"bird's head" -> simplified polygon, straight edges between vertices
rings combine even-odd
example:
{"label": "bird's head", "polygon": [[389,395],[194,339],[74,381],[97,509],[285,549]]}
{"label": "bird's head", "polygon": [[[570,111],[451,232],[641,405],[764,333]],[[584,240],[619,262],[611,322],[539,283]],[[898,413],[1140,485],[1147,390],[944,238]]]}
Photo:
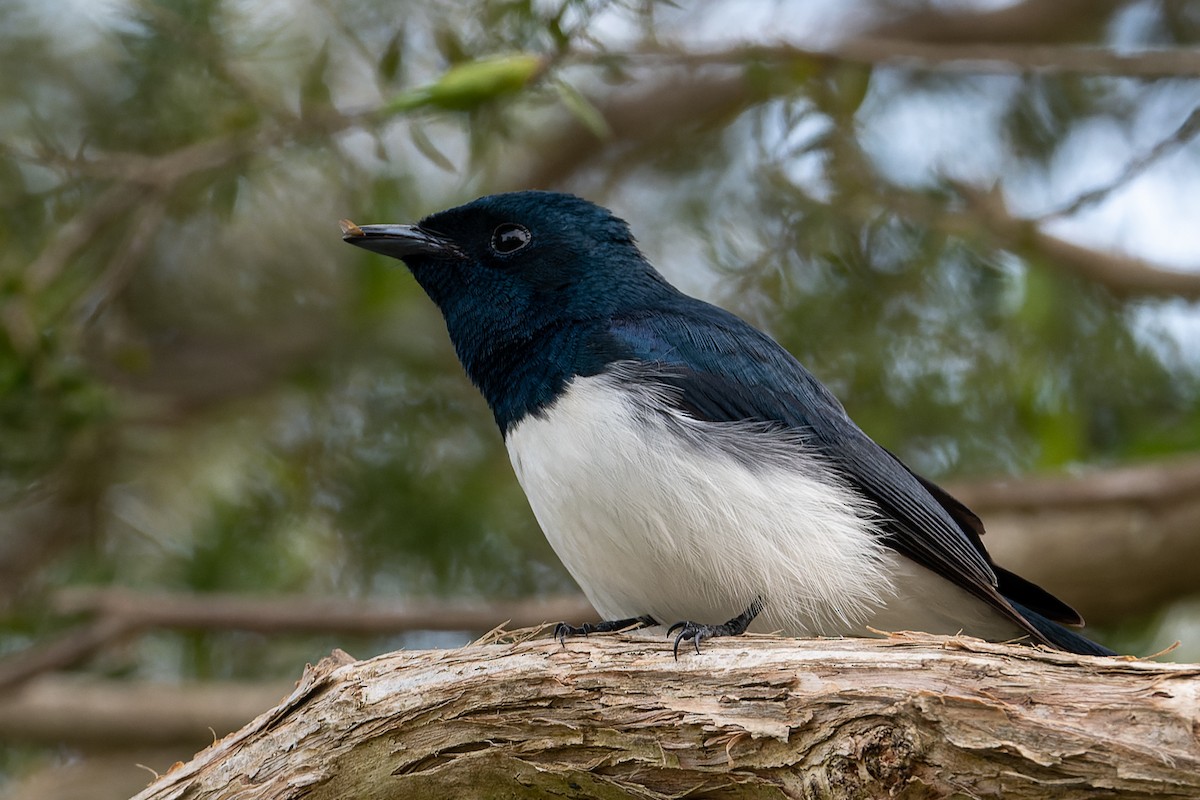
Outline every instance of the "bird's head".
{"label": "bird's head", "polygon": [[640,253],[626,223],[607,210],[575,196],[551,192],[527,191],[485,196],[467,204],[430,215],[415,225],[358,225],[343,222],[343,237],[348,243],[404,261],[423,288],[447,316],[467,314],[486,327],[502,322],[539,327],[558,318],[580,318],[608,314],[624,305],[635,304],[648,292],[657,292],[665,284]]}
{"label": "bird's head", "polygon": [[557,359],[559,370],[579,371],[571,360],[582,357],[570,345],[574,331],[618,314],[651,307],[676,293],[642,256],[626,223],[604,208],[572,195],[535,191],[524,191],[483,197],[468,204],[430,215],[416,224],[358,225],[342,221],[344,241],[403,261],[442,313],[459,356],[474,381],[489,395],[488,383],[502,373],[508,379],[518,363],[523,368],[549,358]]}
{"label": "bird's head", "polygon": [[467,204],[430,215],[415,225],[358,225],[343,222],[343,237],[348,243],[404,261],[422,287],[442,311],[455,346],[473,348],[532,337],[548,328],[636,309],[672,290],[642,256],[626,223],[604,208],[572,195],[535,191],[524,191],[483,197]]}

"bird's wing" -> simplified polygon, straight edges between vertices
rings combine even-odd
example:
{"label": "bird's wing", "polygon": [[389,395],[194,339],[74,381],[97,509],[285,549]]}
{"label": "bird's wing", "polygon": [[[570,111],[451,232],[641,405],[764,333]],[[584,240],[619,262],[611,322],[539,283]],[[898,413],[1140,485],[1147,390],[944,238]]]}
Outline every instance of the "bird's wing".
{"label": "bird's wing", "polygon": [[869,438],[846,414],[838,400],[790,354],[770,338],[724,310],[695,301],[697,305],[670,311],[657,310],[613,320],[603,338],[609,357],[622,357],[661,367],[661,380],[673,389],[674,402],[689,415],[707,421],[755,420],[802,431],[804,438],[845,481],[875,502],[884,518],[880,524],[891,547],[1020,619],[997,590],[997,575],[978,537],[983,529],[977,517],[943,491],[919,478],[892,454]]}

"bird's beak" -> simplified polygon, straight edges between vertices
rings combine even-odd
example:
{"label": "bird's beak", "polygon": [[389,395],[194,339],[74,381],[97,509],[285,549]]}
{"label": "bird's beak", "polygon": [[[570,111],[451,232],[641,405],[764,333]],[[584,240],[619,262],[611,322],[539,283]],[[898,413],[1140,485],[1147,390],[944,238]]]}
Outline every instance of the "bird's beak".
{"label": "bird's beak", "polygon": [[400,259],[412,256],[461,257],[463,252],[451,241],[440,235],[413,225],[387,224],[359,226],[349,220],[339,220],[344,242],[378,253]]}

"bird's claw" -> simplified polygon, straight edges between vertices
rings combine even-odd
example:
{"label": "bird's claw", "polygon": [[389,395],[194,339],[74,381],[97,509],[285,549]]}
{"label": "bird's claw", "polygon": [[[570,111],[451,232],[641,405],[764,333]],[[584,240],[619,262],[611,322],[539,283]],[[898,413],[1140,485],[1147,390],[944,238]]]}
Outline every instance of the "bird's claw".
{"label": "bird's claw", "polygon": [[564,622],[560,622],[556,625],[553,636],[560,641],[561,646],[565,648],[565,641],[568,636],[576,636],[581,635],[586,637],[591,632],[592,626],[586,623],[580,626],[572,625]]}
{"label": "bird's claw", "polygon": [[654,618],[648,615],[616,620],[607,620],[596,623],[587,623],[577,626],[562,622],[557,623],[554,631],[554,635],[565,648],[565,639],[569,636],[587,636],[592,633],[608,633],[652,626],[659,624]]}
{"label": "bird's claw", "polygon": [[744,612],[724,623],[715,625],[699,624],[689,621],[676,622],[667,629],[668,637],[678,629],[679,633],[675,637],[673,649],[675,660],[678,660],[680,642],[687,640],[692,642],[698,655],[700,642],[713,637],[741,635],[765,606],[761,597],[757,597]]}
{"label": "bird's claw", "polygon": [[679,633],[675,637],[673,651],[675,660],[678,661],[680,643],[685,640],[693,643],[697,655],[700,653],[700,642],[713,636],[718,635],[715,629],[717,626],[699,624],[689,621],[682,621],[674,624],[668,628],[667,635],[669,636],[678,629]]}

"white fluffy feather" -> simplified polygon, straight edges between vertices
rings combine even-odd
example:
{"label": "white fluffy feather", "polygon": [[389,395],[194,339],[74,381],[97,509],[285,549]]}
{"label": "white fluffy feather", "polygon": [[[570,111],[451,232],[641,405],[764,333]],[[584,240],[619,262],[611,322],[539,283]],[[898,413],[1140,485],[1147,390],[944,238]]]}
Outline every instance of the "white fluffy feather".
{"label": "white fluffy feather", "polygon": [[851,488],[835,481],[800,439],[746,424],[700,422],[668,407],[660,391],[624,381],[619,373],[574,379],[563,394],[543,413],[525,418],[505,437],[515,472],[550,543],[602,617],[610,620],[649,614],[664,624],[682,620],[712,623],[729,620],[761,595],[766,606],[751,629],[801,635],[865,634],[866,626],[953,633],[961,629],[994,639],[1017,634],[1017,628],[960,589],[891,551],[880,541],[871,504]]}

